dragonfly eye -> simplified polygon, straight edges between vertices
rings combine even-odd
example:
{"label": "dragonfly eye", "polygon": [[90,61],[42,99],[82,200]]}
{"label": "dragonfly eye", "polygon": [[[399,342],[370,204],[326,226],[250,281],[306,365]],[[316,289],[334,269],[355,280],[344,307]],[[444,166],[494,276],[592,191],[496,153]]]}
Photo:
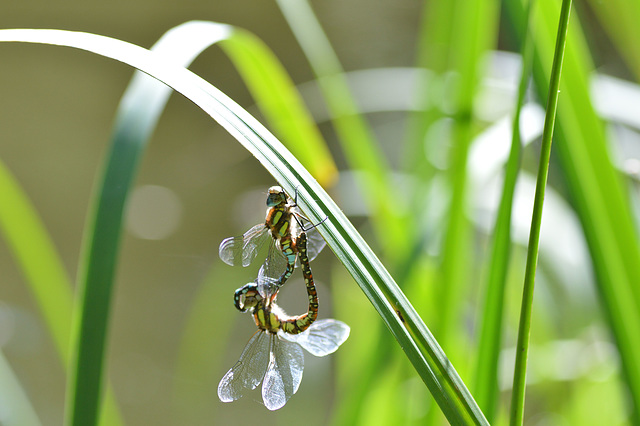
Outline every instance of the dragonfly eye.
{"label": "dragonfly eye", "polygon": [[234,294],[234,304],[236,308],[241,312],[245,312],[256,307],[262,298],[258,291],[257,285],[254,283],[249,283],[244,286],[236,290]]}
{"label": "dragonfly eye", "polygon": [[278,186],[273,186],[269,188],[267,201],[266,203],[268,207],[273,207],[286,202],[286,195],[282,187]]}

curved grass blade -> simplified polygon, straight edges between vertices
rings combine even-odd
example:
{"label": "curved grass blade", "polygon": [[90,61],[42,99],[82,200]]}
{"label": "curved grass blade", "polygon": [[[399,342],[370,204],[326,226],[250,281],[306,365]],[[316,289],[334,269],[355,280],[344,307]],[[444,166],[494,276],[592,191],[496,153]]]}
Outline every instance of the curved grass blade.
{"label": "curved grass blade", "polygon": [[143,48],[121,41],[93,34],[56,30],[0,30],[0,41],[30,42],[66,46],[85,50],[124,62],[153,76],[181,93],[214,118],[260,161],[263,166],[279,181],[287,192],[298,192],[298,202],[310,219],[318,222],[327,219],[318,229],[374,306],[392,332],[451,423],[456,424],[488,424],[461,380],[428,329],[382,264],[335,203],[285,147],[255,119],[217,89],[196,75]]}
{"label": "curved grass blade", "polygon": [[531,314],[536,271],[543,205],[549,166],[550,153],[558,103],[560,82],[572,0],[563,0],[558,26],[556,45],[550,78],[544,127],[534,202],[531,228],[529,239],[522,302],[517,340],[510,422],[511,425],[522,425],[524,417],[524,400],[531,319]]}
{"label": "curved grass blade", "polygon": [[[246,52],[265,61],[267,69],[250,71],[251,62],[236,61],[244,76],[258,86],[265,81],[280,82],[270,91],[254,94],[258,100],[273,99],[263,110],[275,109],[272,115],[286,115],[290,120],[278,127],[287,134],[292,146],[299,140],[297,152],[304,152],[317,159],[314,163],[317,176],[327,183],[334,179],[335,167],[329,155],[322,156],[324,146],[317,130],[294,92],[293,85],[287,78],[274,56],[247,33],[235,30],[231,26],[208,22],[192,21],[170,30],[156,45],[153,49],[186,65],[192,61],[202,50],[221,40],[228,40],[227,52],[236,56]],[[104,187],[121,188],[119,194],[103,191],[102,213],[96,227],[103,230],[103,237],[95,236],[103,242],[97,244],[104,249],[97,250],[96,262],[105,262],[97,274],[111,281],[106,271],[115,269],[115,261],[108,264],[110,256],[105,256],[104,246],[117,251],[120,221],[125,198],[134,175],[137,162],[147,140],[151,134],[171,92],[170,88],[142,74],[138,74],[133,80],[127,93],[123,98],[112,142],[111,164],[108,168],[110,177],[105,180]],[[53,270],[49,256],[23,249],[20,253],[35,254],[35,263],[48,279],[44,281],[35,279],[48,284],[36,288],[34,292],[37,296],[53,329],[60,351],[64,351],[66,360],[68,352],[68,336],[71,320],[71,294],[67,283],[67,297],[60,296],[59,285],[52,285],[65,279],[55,279],[65,274]],[[31,235],[14,223],[5,227],[17,237]],[[103,296],[108,292],[104,286],[102,296],[92,300],[108,306],[108,299]],[[112,397],[109,396],[105,414],[112,413],[114,409]],[[12,200],[2,205],[15,207],[25,205]],[[42,243],[34,244],[43,250],[53,246]],[[92,333],[101,328],[94,325],[89,327]],[[27,218],[32,217],[22,213],[14,217]],[[67,305],[56,303],[61,297]],[[119,424],[115,419],[106,424]],[[59,315],[66,316],[66,320],[59,320]],[[89,312],[101,312],[88,307]],[[7,196],[13,192],[3,192]],[[32,268],[27,271],[36,271]]]}

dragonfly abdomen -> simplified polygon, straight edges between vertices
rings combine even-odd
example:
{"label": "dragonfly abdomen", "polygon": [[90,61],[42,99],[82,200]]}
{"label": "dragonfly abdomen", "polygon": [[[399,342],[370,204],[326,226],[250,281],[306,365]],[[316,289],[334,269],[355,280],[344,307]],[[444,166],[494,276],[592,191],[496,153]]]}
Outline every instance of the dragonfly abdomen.
{"label": "dragonfly abdomen", "polygon": [[294,317],[290,317],[283,321],[281,326],[283,331],[290,334],[299,334],[308,328],[316,320],[318,313],[318,296],[309,262],[306,240],[306,233],[302,232],[297,239],[296,245],[300,260],[301,267],[307,291],[309,302],[308,312],[299,316]]}

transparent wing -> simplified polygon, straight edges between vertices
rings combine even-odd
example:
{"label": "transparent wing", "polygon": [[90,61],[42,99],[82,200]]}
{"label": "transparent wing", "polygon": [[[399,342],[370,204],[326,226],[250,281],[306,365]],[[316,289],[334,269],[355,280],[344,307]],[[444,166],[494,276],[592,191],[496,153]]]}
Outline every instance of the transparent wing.
{"label": "transparent wing", "polygon": [[270,339],[268,335],[261,331],[259,331],[254,334],[245,347],[238,361],[225,375],[221,380],[218,387],[218,395],[220,400],[224,402],[231,402],[240,398],[247,389],[255,389],[263,379],[269,362],[270,354],[269,346]]}
{"label": "transparent wing", "polygon": [[269,251],[267,256],[259,271],[257,281],[259,294],[260,293],[265,299],[274,294],[278,291],[277,283],[280,277],[286,268],[287,260],[275,243],[269,246]]}
{"label": "transparent wing", "polygon": [[306,231],[307,237],[307,241],[308,253],[309,261],[313,261],[326,245],[326,242],[318,231],[316,226]]}
{"label": "transparent wing", "polygon": [[333,319],[323,319],[314,322],[309,328],[302,333],[295,335],[283,333],[278,333],[281,337],[289,341],[297,343],[313,355],[320,357],[330,354],[336,351],[342,343],[346,341],[350,332],[350,327],[346,324],[340,321]]}
{"label": "transparent wing", "polygon": [[[313,261],[326,245],[326,242],[312,222],[304,216],[298,207],[294,207],[292,211],[306,230],[307,238],[307,245],[309,260]],[[297,231],[292,235],[298,235],[300,226],[295,226]],[[299,262],[296,260],[296,266],[299,266]]]}
{"label": "transparent wing", "polygon": [[297,392],[302,379],[304,364],[304,356],[302,350],[298,344],[279,339],[276,335],[270,335],[272,344],[270,361],[262,388],[262,396],[266,407],[270,410],[276,410],[283,407],[291,396]]}
{"label": "transparent wing", "polygon": [[254,260],[263,244],[269,239],[266,225],[262,223],[254,226],[241,236],[227,238],[222,241],[219,247],[219,257],[226,263],[232,266],[239,265],[246,267]]}

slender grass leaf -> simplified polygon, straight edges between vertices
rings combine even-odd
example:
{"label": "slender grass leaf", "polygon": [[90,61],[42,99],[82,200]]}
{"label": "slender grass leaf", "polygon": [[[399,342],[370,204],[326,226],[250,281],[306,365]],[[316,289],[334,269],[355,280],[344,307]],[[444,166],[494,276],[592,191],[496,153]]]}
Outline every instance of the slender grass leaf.
{"label": "slender grass leaf", "polygon": [[539,245],[542,212],[550,159],[552,141],[558,103],[560,82],[572,0],[563,0],[558,26],[553,63],[550,77],[545,119],[535,194],[531,227],[527,252],[523,293],[516,349],[516,356],[514,373],[510,425],[522,425],[524,418],[524,401],[530,330],[531,326],[531,314]]}
{"label": "slender grass leaf", "polygon": [[361,114],[352,96],[339,60],[307,0],[278,0],[277,3],[305,54],[316,76],[319,86],[332,117],[332,122],[346,158],[352,169],[365,172],[360,183],[366,200],[372,211],[371,218],[377,237],[385,251],[385,257],[392,260],[401,257],[406,248],[403,236],[407,234],[411,220],[398,203],[389,203],[389,195],[394,193],[389,167],[373,132]]}
{"label": "slender grass leaf", "polygon": [[326,219],[318,229],[382,317],[449,420],[453,424],[487,424],[486,420],[453,367],[426,326],[382,264],[335,203],[289,151],[255,119],[217,89],[194,74],[141,47],[117,40],[92,34],[57,30],[0,30],[0,41],[30,42],[74,47],[124,62],[149,74],[173,88],[196,104],[217,121],[251,152],[289,193],[297,192],[299,204],[311,220],[317,222]]}
{"label": "slender grass leaf", "polygon": [[[635,422],[640,423],[638,412],[640,405],[640,366],[637,361],[640,357],[640,335],[631,324],[640,324],[640,289],[637,284],[640,280],[640,249],[627,192],[610,158],[608,143],[600,118],[596,115],[589,97],[589,80],[593,67],[584,39],[576,20],[572,20],[565,58],[564,77],[561,88],[564,97],[558,108],[558,128],[556,145],[563,170],[566,175],[569,189],[583,228],[592,259],[601,302],[615,338],[621,359],[623,377],[631,393],[632,415]],[[548,75],[550,67],[549,59],[553,46],[552,34],[555,30],[555,17],[558,13],[558,5],[554,2],[544,0],[539,2],[539,20],[535,30],[536,55],[534,59],[534,77],[538,91],[546,90],[548,86],[544,75]],[[522,15],[521,3],[510,0],[507,4],[507,11],[515,22],[520,22]]]}
{"label": "slender grass leaf", "polygon": [[[26,278],[31,291],[36,300],[63,364],[67,370],[70,366],[70,335],[72,319],[72,298],[71,283],[56,249],[38,214],[26,195],[6,166],[0,161],[0,226],[15,258]],[[108,390],[104,411],[101,416],[101,425],[118,425],[122,423],[112,392]]]}
{"label": "slender grass leaf", "polygon": [[476,363],[475,380],[475,397],[490,423],[494,420],[499,390],[498,364],[502,343],[505,289],[510,258],[512,210],[516,183],[521,163],[522,149],[520,118],[531,73],[533,57],[533,42],[528,33],[530,14],[534,0],[530,0],[527,6],[521,51],[522,65],[517,97],[512,124],[512,139],[510,151],[506,166],[502,193],[495,222],[490,252],[488,281],[484,298],[484,304],[479,316],[481,325],[480,330],[478,355]]}
{"label": "slender grass leaf", "polygon": [[233,62],[266,118],[272,125],[275,132],[323,186],[332,186],[337,179],[337,170],[325,142],[290,78],[271,50],[253,34],[245,30],[234,28],[227,39],[221,40],[220,45]]}

